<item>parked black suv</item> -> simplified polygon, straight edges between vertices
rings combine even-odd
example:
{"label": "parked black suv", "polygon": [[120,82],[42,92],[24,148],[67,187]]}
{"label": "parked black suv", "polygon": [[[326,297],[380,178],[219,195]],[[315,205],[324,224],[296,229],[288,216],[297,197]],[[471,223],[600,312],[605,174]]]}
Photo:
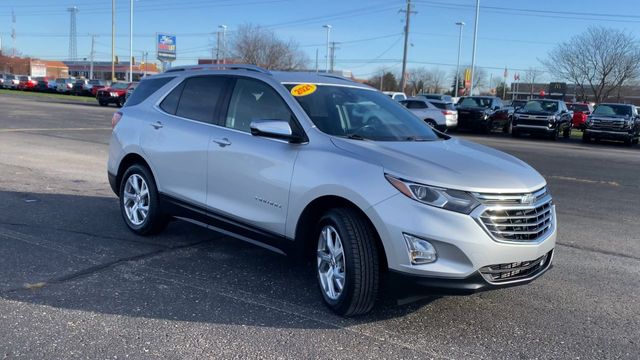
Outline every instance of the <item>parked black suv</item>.
{"label": "parked black suv", "polygon": [[561,133],[564,138],[569,138],[571,131],[571,121],[573,114],[567,107],[564,101],[547,99],[535,99],[527,102],[526,105],[514,112],[512,120],[512,136],[517,137],[522,133],[535,134],[542,134],[547,136],[553,140],[557,139]]}
{"label": "parked black suv", "polygon": [[623,140],[628,147],[638,143],[640,136],[640,119],[637,107],[630,104],[619,104],[606,103],[597,105],[585,123],[586,128],[583,134],[583,141],[589,142],[593,139],[606,139]]}
{"label": "parked black suv", "polygon": [[505,132],[509,130],[510,114],[509,108],[505,107],[500,98],[489,96],[473,96],[471,97],[462,97],[458,102],[456,108],[458,112],[458,128],[467,128],[487,133],[494,129],[501,129]]}

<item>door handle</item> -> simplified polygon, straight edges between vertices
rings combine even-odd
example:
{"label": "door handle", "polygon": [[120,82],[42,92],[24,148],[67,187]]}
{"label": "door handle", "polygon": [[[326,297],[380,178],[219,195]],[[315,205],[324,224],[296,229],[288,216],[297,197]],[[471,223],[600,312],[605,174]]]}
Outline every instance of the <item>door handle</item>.
{"label": "door handle", "polygon": [[224,138],[220,139],[215,139],[211,140],[215,143],[216,143],[221,147],[225,147],[232,144],[231,143],[228,139],[229,138]]}
{"label": "door handle", "polygon": [[158,121],[154,122],[156,123],[151,123],[151,127],[152,125],[155,129],[159,129],[163,127],[163,126],[162,122]]}

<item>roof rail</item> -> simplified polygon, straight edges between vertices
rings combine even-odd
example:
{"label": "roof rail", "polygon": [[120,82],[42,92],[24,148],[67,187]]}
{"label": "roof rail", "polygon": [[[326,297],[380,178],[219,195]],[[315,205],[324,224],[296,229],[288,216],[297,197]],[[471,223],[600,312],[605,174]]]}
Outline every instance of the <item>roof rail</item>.
{"label": "roof rail", "polygon": [[272,73],[267,70],[261,67],[255,65],[245,64],[203,64],[199,65],[189,65],[173,67],[165,71],[165,73],[172,72],[184,71],[189,70],[242,70],[253,71],[270,75]]}
{"label": "roof rail", "polygon": [[321,76],[338,79],[347,80],[351,81],[352,80],[348,78],[343,76],[330,73],[318,73],[319,76]]}

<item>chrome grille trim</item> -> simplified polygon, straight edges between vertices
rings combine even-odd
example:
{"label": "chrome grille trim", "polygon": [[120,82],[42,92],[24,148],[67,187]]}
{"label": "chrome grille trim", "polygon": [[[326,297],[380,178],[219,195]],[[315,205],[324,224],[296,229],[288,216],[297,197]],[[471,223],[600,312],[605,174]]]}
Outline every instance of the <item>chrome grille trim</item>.
{"label": "chrome grille trim", "polygon": [[534,260],[511,263],[499,264],[487,266],[480,269],[480,273],[484,277],[486,281],[492,284],[506,284],[524,281],[531,280],[539,276],[547,270],[551,264],[553,256],[553,251],[550,252]]}
{"label": "chrome grille trim", "polygon": [[[552,199],[546,187],[530,193],[506,194],[474,194],[482,204],[474,213],[474,217],[479,224],[495,241],[502,242],[525,244],[538,243],[545,240],[555,229],[555,217]],[[533,194],[535,201],[531,204],[521,204],[525,199],[531,198]]]}
{"label": "chrome grille trim", "polygon": [[614,130],[624,130],[626,127],[626,120],[622,119],[606,119],[608,120],[594,118],[596,119],[592,119],[592,123],[590,127],[591,129]]}

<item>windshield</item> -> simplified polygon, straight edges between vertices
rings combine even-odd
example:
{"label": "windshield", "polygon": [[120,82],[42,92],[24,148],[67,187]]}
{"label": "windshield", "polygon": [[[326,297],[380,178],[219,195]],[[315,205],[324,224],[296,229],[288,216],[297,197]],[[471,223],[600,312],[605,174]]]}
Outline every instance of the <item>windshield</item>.
{"label": "windshield", "polygon": [[589,108],[587,104],[567,104],[568,109],[573,111],[580,112],[588,112],[589,110]]}
{"label": "windshield", "polygon": [[89,80],[89,84],[94,85],[99,85],[101,83],[100,80]]}
{"label": "windshield", "polygon": [[128,83],[116,83],[111,86],[114,89],[126,89],[128,87]]}
{"label": "windshield", "polygon": [[534,100],[532,101],[528,101],[522,110],[533,112],[556,112],[558,109],[558,103],[554,101]]}
{"label": "windshield", "polygon": [[[316,90],[307,96],[294,96],[316,126],[323,132],[332,135],[357,139],[366,139],[380,141],[420,141],[435,140],[440,139],[427,124],[407,110],[401,105],[380,92],[366,89],[325,85],[318,85]],[[286,86],[290,91],[296,84],[287,84]]]}
{"label": "windshield", "polygon": [[631,107],[627,105],[603,104],[596,106],[596,107],[593,113],[594,115],[609,116],[631,116]]}
{"label": "windshield", "polygon": [[28,81],[29,79],[29,77],[27,76],[20,76],[19,79],[21,81]]}
{"label": "windshield", "polygon": [[432,104],[437,108],[443,110],[455,110],[455,106],[451,103],[440,102],[436,102],[432,101],[431,104]]}
{"label": "windshield", "polygon": [[491,98],[473,97],[466,97],[461,100],[458,104],[458,106],[465,107],[480,107],[487,108],[491,106]]}

